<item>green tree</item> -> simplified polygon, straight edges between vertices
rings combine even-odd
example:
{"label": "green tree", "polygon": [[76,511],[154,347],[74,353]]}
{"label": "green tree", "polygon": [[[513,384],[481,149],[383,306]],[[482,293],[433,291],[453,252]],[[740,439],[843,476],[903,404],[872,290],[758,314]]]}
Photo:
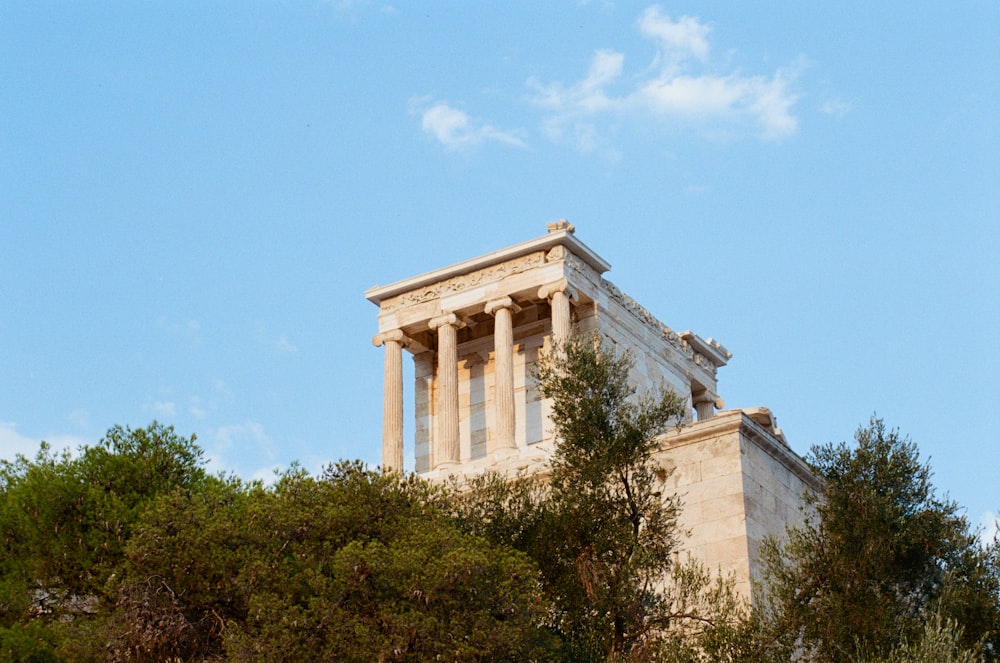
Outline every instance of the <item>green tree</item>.
{"label": "green tree", "polygon": [[125,549],[126,559],[123,573],[116,584],[117,596],[114,613],[105,629],[104,637],[108,645],[108,659],[134,661],[203,660],[223,654],[223,634],[226,628],[246,618],[248,594],[238,581],[243,566],[259,536],[251,532],[250,504],[266,499],[266,492],[260,483],[245,484],[233,477],[216,477],[208,480],[195,491],[179,487],[161,495],[146,509]]}
{"label": "green tree", "polygon": [[984,659],[983,647],[978,643],[970,647],[963,643],[963,629],[952,620],[943,620],[939,614],[935,613],[925,620],[919,639],[912,643],[906,639],[891,651],[886,658],[869,658],[863,663],[979,663]]}
{"label": "green tree", "polygon": [[678,545],[678,500],[664,491],[669,470],[657,461],[658,437],[680,422],[685,412],[685,401],[666,389],[640,395],[630,380],[631,356],[602,345],[595,336],[574,335],[544,359],[537,374],[541,395],[551,399],[556,443],[547,477],[508,479],[491,474],[466,485],[454,510],[459,522],[468,530],[527,552],[539,564],[553,607],[549,626],[562,638],[567,661],[702,660],[703,645],[711,643],[719,661],[733,643],[741,609],[729,583],[717,580],[694,565],[677,565],[672,561]]}
{"label": "green tree", "polygon": [[768,541],[763,551],[768,599],[761,614],[769,634],[760,645],[783,660],[797,649],[817,661],[843,661],[866,657],[883,658],[906,642],[916,642],[930,615],[938,614],[960,629],[963,646],[970,649],[982,640],[984,657],[996,660],[1000,622],[1000,593],[995,546],[982,549],[956,503],[936,497],[928,465],[920,461],[916,445],[874,417],[868,426],[858,429],[855,446],[829,444],[813,448],[810,462],[825,482],[824,495],[810,498],[805,525],[790,530],[786,542]]}
{"label": "green tree", "polygon": [[439,509],[440,492],[417,478],[370,471],[358,463],[339,463],[316,479],[293,467],[271,487],[218,484],[191,494],[181,490],[161,496],[146,514],[127,548],[129,563],[114,626],[114,657],[120,660],[197,660],[213,656],[235,661],[296,661],[301,660],[380,661],[526,661],[547,659],[554,641],[540,625],[545,611],[537,569],[525,555],[461,532]]}
{"label": "green tree", "polygon": [[638,396],[629,375],[633,362],[627,353],[618,354],[591,336],[577,335],[555,348],[550,357],[541,363],[538,375],[540,394],[552,400],[552,419],[558,441],[551,460],[550,493],[550,554],[543,558],[545,575],[554,585],[560,611],[558,628],[593,657],[596,653],[613,660],[635,648],[648,633],[663,627],[664,603],[656,588],[662,583],[677,544],[677,500],[662,493],[667,473],[653,458],[657,437],[679,422],[684,413],[684,401],[668,390]]}
{"label": "green tree", "polygon": [[69,452],[53,453],[45,442],[33,460],[20,456],[12,461],[0,461],[0,625],[10,628],[6,641],[17,633],[35,635],[18,639],[24,645],[32,640],[50,647],[52,640],[35,636],[41,633],[63,634],[59,637],[80,639],[88,623],[103,619],[115,602],[114,579],[121,575],[125,548],[134,526],[147,505],[159,494],[177,487],[195,488],[207,478],[200,465],[201,453],[194,440],[178,436],[172,428],[155,423],[144,429],[113,427],[96,446],[80,448],[75,455]]}

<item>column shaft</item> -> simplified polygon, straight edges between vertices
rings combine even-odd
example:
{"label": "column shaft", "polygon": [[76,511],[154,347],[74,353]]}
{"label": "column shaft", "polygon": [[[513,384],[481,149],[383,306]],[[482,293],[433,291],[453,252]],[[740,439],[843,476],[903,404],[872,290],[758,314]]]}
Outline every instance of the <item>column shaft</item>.
{"label": "column shaft", "polygon": [[569,298],[565,292],[566,291],[558,290],[552,293],[551,298],[552,332],[555,339],[561,342],[566,340],[569,336],[571,327],[570,306]]}
{"label": "column shaft", "polygon": [[457,350],[457,318],[453,314],[439,317],[431,321],[431,328],[436,327],[438,333],[436,418],[437,422],[437,431],[433,461],[435,466],[460,462],[459,409]]}
{"label": "column shaft", "polygon": [[538,294],[540,298],[550,300],[552,335],[554,341],[563,342],[568,338],[571,332],[571,316],[570,299],[577,299],[577,294],[564,278],[540,288]]}
{"label": "column shaft", "polygon": [[403,396],[402,349],[408,340],[401,330],[396,329],[378,334],[373,339],[374,345],[385,347],[384,372],[383,432],[382,459],[382,467],[386,470],[403,471]]}
{"label": "column shaft", "polygon": [[385,345],[383,435],[382,460],[383,470],[403,471],[403,386],[402,363],[402,344],[394,340],[386,340]]}
{"label": "column shaft", "polygon": [[494,384],[495,428],[492,452],[504,449],[516,449],[515,429],[514,377],[513,358],[513,315],[516,304],[508,297],[487,303],[486,312],[495,316],[494,339]]}

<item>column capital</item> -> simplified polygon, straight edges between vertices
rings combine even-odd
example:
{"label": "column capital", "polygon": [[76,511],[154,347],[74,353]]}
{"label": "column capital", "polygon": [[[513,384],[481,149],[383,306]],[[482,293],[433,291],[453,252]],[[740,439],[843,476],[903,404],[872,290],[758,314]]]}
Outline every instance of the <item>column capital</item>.
{"label": "column capital", "polygon": [[715,409],[722,410],[725,406],[725,401],[721,397],[705,388],[704,390],[692,393],[692,404],[697,405],[711,403]]}
{"label": "column capital", "polygon": [[540,299],[550,299],[556,293],[561,292],[565,294],[568,299],[578,301],[578,295],[575,289],[569,285],[565,277],[554,282],[544,285],[539,288],[538,295]]}
{"label": "column capital", "polygon": [[374,346],[380,347],[388,341],[395,341],[405,347],[413,341],[408,337],[399,329],[393,329],[375,335],[372,340]]}
{"label": "column capital", "polygon": [[692,404],[698,416],[698,420],[703,420],[715,416],[715,410],[720,410],[724,408],[724,402],[722,398],[707,389],[692,393]]}
{"label": "column capital", "polygon": [[449,325],[459,329],[465,326],[465,323],[455,314],[450,312],[446,312],[441,315],[429,320],[428,325],[433,331],[445,325]]}
{"label": "column capital", "polygon": [[692,394],[692,402],[694,405],[698,405],[706,403],[710,403],[714,405],[716,398],[715,396],[706,390],[704,390]]}
{"label": "column capital", "polygon": [[500,309],[510,309],[512,313],[516,313],[520,311],[520,307],[515,303],[511,297],[508,296],[488,301],[485,306],[485,313],[489,315],[494,315]]}

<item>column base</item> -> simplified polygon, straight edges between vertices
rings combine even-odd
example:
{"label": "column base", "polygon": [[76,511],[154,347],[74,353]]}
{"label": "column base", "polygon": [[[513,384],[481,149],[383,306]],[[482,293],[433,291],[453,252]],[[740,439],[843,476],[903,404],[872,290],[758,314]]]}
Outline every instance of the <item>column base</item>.
{"label": "column base", "polygon": [[454,461],[451,460],[438,463],[433,469],[433,472],[439,473],[444,475],[453,474],[458,475],[461,464],[459,461]]}
{"label": "column base", "polygon": [[491,458],[495,461],[502,461],[511,458],[516,458],[520,456],[519,450],[515,447],[505,447],[496,450],[491,453]]}

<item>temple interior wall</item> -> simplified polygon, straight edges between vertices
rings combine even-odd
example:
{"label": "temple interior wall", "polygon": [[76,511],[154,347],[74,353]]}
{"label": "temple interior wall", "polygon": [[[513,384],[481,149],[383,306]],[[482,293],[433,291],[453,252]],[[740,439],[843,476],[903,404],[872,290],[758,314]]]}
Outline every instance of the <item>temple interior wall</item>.
{"label": "temple interior wall", "polygon": [[[459,427],[461,444],[460,461],[468,468],[483,468],[489,465],[488,451],[496,429],[493,404],[495,389],[495,354],[492,335],[458,344]],[[549,320],[543,318],[514,327],[514,377],[515,441],[519,449],[534,449],[541,453],[552,451],[553,433],[549,424],[550,402],[540,396],[534,377],[538,361],[551,335]],[[434,352],[427,352],[415,357],[415,416],[416,420],[415,471],[425,472],[431,469],[432,441],[436,425],[434,408],[436,385]]]}

